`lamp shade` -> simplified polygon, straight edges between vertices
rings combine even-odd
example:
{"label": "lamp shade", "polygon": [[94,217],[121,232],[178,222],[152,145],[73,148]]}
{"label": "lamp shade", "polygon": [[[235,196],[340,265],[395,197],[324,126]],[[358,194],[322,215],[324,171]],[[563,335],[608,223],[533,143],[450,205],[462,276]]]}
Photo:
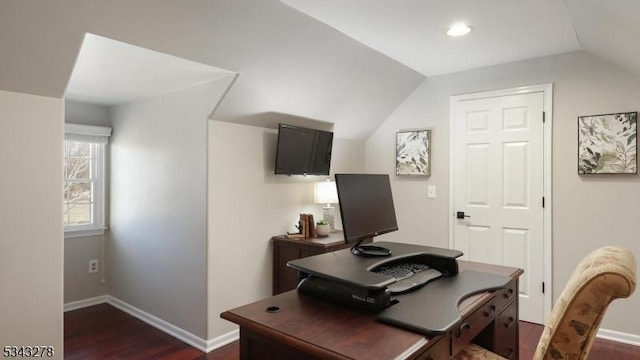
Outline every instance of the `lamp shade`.
{"label": "lamp shade", "polygon": [[314,199],[315,203],[329,204],[332,203],[338,203],[338,199],[336,187],[335,182],[331,181],[327,181],[323,182],[318,182],[314,183]]}

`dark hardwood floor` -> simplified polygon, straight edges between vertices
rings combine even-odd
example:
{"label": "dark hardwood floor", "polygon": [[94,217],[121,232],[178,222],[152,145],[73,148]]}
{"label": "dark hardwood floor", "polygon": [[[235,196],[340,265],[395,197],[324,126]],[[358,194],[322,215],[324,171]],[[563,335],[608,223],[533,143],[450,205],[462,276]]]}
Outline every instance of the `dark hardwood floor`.
{"label": "dark hardwood floor", "polygon": [[172,359],[195,359],[202,360],[207,359],[238,360],[239,348],[237,342],[233,343],[208,354],[204,353],[126,313],[108,304],[102,304],[64,313],[64,359]]}
{"label": "dark hardwood floor", "polygon": [[[98,305],[64,313],[64,359],[150,359],[183,360],[196,359],[239,360],[239,350],[238,341],[206,354],[108,304]],[[640,360],[640,348],[601,339],[596,339],[589,360]],[[543,326],[520,321],[520,360],[532,359],[539,338],[542,332]]]}

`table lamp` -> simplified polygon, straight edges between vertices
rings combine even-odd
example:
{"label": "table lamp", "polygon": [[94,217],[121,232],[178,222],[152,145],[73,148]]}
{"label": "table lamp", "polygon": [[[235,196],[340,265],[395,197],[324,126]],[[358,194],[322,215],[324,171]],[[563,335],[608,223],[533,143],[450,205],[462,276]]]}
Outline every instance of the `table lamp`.
{"label": "table lamp", "polygon": [[335,230],[334,224],[335,208],[331,206],[331,203],[338,203],[338,199],[336,187],[335,182],[331,181],[328,178],[327,181],[314,183],[314,199],[315,203],[326,204],[326,207],[323,207],[323,220],[328,224],[331,231]]}

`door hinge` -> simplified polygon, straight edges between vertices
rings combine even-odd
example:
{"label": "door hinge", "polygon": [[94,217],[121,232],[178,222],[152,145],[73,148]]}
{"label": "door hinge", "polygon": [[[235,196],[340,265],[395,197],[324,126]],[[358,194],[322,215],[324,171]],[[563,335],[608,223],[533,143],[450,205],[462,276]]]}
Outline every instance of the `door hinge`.
{"label": "door hinge", "polygon": [[545,291],[545,284],[546,283],[542,282],[542,292],[544,295]]}
{"label": "door hinge", "polygon": [[543,111],[542,116],[542,120],[544,124],[546,121],[546,112]]}
{"label": "door hinge", "polygon": [[545,208],[545,197],[542,197],[542,207]]}

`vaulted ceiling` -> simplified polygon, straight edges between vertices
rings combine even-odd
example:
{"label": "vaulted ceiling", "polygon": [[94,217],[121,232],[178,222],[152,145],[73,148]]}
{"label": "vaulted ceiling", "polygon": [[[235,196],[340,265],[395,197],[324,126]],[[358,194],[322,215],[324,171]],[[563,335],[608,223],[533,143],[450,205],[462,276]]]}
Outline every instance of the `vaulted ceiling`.
{"label": "vaulted ceiling", "polygon": [[[372,48],[427,76],[439,75],[487,66],[578,50],[586,50],[624,68],[636,74],[640,74],[640,48],[631,45],[640,33],[640,26],[634,17],[640,10],[640,2],[633,0],[602,1],[598,0],[485,0],[481,1],[467,0],[444,1],[426,0],[409,0],[398,2],[383,0],[281,0],[285,3]],[[457,38],[446,37],[445,31],[452,23],[460,21],[468,23],[474,29],[468,36]]]}
{"label": "vaulted ceiling", "polygon": [[[446,74],[491,65],[510,62],[580,49],[568,10],[563,1],[521,1],[497,0],[437,1],[413,0],[398,2],[383,0],[344,1],[340,0],[281,0],[289,5],[368,46],[427,76]],[[446,30],[452,23],[461,21],[470,25],[473,31],[466,36],[457,38],[446,36]]]}
{"label": "vaulted ceiling", "polygon": [[[636,0],[482,0],[402,0],[210,0],[188,1],[158,0],[8,0],[0,2],[0,89],[63,98],[86,32],[91,33],[240,74],[213,118],[220,120],[266,126],[279,119],[307,119],[335,124],[336,137],[364,139],[383,122],[426,77],[576,50],[584,50],[628,70],[632,76],[640,75],[640,49],[635,44],[640,28],[634,17],[640,10],[640,2]],[[463,19],[473,27],[473,32],[465,38],[449,39],[443,32],[449,24]],[[150,61],[141,59],[143,68]]]}

